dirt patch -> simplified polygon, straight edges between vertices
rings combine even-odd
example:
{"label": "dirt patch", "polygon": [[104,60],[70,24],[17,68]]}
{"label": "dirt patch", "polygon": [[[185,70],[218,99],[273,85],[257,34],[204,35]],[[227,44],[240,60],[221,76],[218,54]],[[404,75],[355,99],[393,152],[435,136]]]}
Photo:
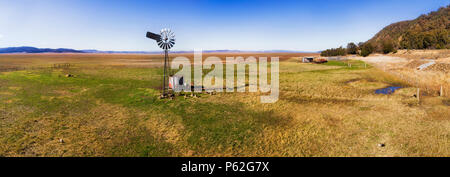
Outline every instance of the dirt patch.
{"label": "dirt patch", "polygon": [[409,60],[405,58],[388,56],[384,55],[376,54],[375,55],[367,57],[349,57],[349,59],[355,59],[360,60],[374,64],[399,64],[408,62]]}

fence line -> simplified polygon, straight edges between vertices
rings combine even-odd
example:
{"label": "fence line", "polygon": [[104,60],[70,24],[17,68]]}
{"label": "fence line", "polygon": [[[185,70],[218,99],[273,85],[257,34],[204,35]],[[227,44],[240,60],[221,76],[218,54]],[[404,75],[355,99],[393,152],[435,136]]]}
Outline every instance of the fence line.
{"label": "fence line", "polygon": [[429,79],[421,78],[420,75],[419,71],[405,71],[406,72],[410,72],[410,74],[404,73],[398,70],[400,68],[395,68],[389,69],[386,65],[374,64],[374,66],[376,66],[381,69],[387,73],[396,77],[410,85],[415,87],[417,88],[421,88],[422,93],[425,93],[431,95],[446,97],[448,97],[449,93],[448,89],[444,89],[449,86],[449,83],[444,80],[442,81],[438,80],[433,83],[433,80]]}

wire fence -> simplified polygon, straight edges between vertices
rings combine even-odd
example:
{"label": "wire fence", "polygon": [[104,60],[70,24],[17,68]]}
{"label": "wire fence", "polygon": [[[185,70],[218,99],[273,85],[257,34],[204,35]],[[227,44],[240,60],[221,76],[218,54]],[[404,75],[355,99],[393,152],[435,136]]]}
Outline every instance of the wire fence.
{"label": "wire fence", "polygon": [[427,96],[438,96],[449,97],[450,93],[450,84],[448,80],[448,74],[440,72],[422,71],[397,67],[397,68],[384,65],[376,65],[376,67],[391,75],[392,75],[411,86],[415,87],[420,89],[420,94]]}

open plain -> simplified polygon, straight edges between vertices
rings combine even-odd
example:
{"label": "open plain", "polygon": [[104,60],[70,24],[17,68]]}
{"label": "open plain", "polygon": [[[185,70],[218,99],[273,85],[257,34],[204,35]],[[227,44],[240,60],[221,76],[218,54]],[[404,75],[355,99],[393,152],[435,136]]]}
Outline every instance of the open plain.
{"label": "open plain", "polygon": [[[177,97],[172,100],[158,99],[162,72],[162,55],[102,54],[12,54],[0,55],[0,156],[445,156],[450,157],[450,98],[424,94],[418,101],[415,86],[394,75],[359,60],[333,61],[323,64],[299,63],[299,57],[319,54],[280,53],[272,54],[262,53],[210,53],[202,57],[217,56],[221,58],[228,56],[280,56],[280,98],[275,104],[263,104],[259,102],[260,93],[234,93],[200,94],[196,97]],[[396,85],[402,88],[389,95],[375,94],[374,90]],[[192,58],[192,54],[177,54],[170,57],[185,56]]]}

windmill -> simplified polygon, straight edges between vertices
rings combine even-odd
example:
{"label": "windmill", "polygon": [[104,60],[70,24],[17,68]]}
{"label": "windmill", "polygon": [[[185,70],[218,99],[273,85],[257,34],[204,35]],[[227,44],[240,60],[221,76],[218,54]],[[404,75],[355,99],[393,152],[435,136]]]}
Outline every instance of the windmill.
{"label": "windmill", "polygon": [[175,36],[173,32],[170,29],[166,28],[165,28],[160,31],[160,34],[150,33],[152,32],[147,32],[146,37],[151,39],[155,40],[160,48],[164,50],[165,54],[164,61],[164,69],[163,82],[162,93],[162,97],[166,97],[167,94],[166,93],[167,88],[166,87],[166,76],[168,61],[169,56],[168,55],[168,50],[172,48],[174,46],[175,42]]}

